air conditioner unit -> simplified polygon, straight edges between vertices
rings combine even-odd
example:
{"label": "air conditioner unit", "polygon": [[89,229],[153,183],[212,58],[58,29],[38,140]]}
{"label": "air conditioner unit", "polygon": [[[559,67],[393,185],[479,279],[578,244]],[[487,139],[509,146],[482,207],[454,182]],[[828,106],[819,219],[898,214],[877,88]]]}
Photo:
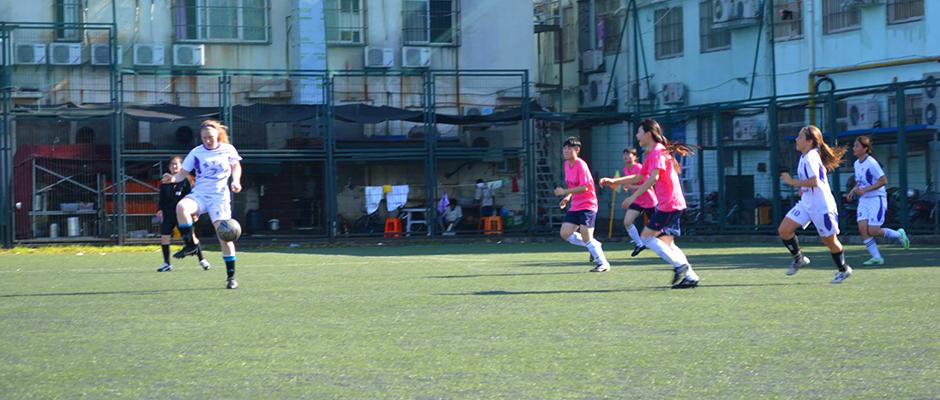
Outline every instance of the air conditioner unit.
{"label": "air conditioner unit", "polygon": [[46,63],[46,45],[42,43],[30,43],[28,44],[16,44],[14,47],[14,63],[21,65],[37,65]]}
{"label": "air conditioner unit", "polygon": [[160,44],[135,44],[133,47],[133,64],[136,66],[161,66],[165,64],[165,54],[164,45]]}
{"label": "air conditioner unit", "polygon": [[748,141],[765,140],[767,131],[767,120],[765,115],[758,115],[757,116],[737,117],[733,119],[733,127],[732,132],[734,141]]}
{"label": "air conditioner unit", "polygon": [[402,66],[410,68],[429,68],[431,63],[430,51],[431,49],[427,47],[418,47],[402,46]]}
{"label": "air conditioner unit", "polygon": [[364,66],[368,68],[390,68],[394,66],[394,50],[391,48],[365,47],[364,50]]}
{"label": "air conditioner unit", "polygon": [[686,102],[686,88],[684,83],[680,82],[673,82],[663,84],[663,103],[669,105],[684,105]]}
{"label": "air conditioner unit", "polygon": [[[111,64],[111,54],[110,45],[106,44],[99,44],[91,44],[90,61],[91,65],[110,66]],[[116,45],[116,56],[117,64],[121,65],[123,61],[123,50],[121,45]]]}
{"label": "air conditioner unit", "polygon": [[604,64],[604,51],[595,49],[593,50],[587,50],[582,52],[580,62],[582,73],[588,73],[603,70]]}
{"label": "air conditioner unit", "polygon": [[173,66],[186,66],[190,67],[205,66],[205,45],[201,44],[174,44],[172,48],[173,52]]}
{"label": "air conditioner unit", "polygon": [[847,101],[847,130],[859,130],[870,129],[874,127],[880,126],[879,105],[878,101],[874,99],[855,99]]}
{"label": "air conditioner unit", "polygon": [[[608,88],[610,85],[610,79],[608,75],[604,73],[595,73],[588,76],[587,84],[581,86],[579,99],[581,108],[592,108],[601,107],[612,104],[616,95],[615,90],[608,94]],[[605,99],[607,100],[605,104]]]}
{"label": "air conditioner unit", "polygon": [[713,23],[718,24],[722,24],[730,21],[733,17],[734,12],[733,7],[733,0],[713,0],[713,6],[712,10],[713,14]]}
{"label": "air conditioner unit", "polygon": [[873,6],[877,5],[884,4],[884,0],[841,0],[841,8],[846,9],[856,7],[862,7]]}
{"label": "air conditioner unit", "polygon": [[56,65],[79,65],[83,63],[83,47],[81,43],[49,43],[49,64]]}
{"label": "air conditioner unit", "polygon": [[932,73],[925,73],[923,78],[926,82],[926,86],[924,90],[923,105],[923,119],[925,124],[928,125],[935,126],[940,125],[940,116],[938,116],[938,111],[940,111],[940,72],[934,72]]}
{"label": "air conditioner unit", "polygon": [[494,107],[462,107],[462,115],[467,116],[481,116],[490,115],[494,113]]}
{"label": "air conditioner unit", "polygon": [[504,147],[504,137],[506,132],[499,130],[492,129],[478,130],[462,129],[459,134],[460,135],[459,139],[461,144],[467,147],[476,148],[500,148]]}
{"label": "air conditioner unit", "polygon": [[[651,100],[652,86],[650,81],[647,77],[638,81],[633,81],[626,90],[629,92],[624,93],[625,104],[633,104],[638,101],[641,102]],[[637,88],[639,92],[638,98],[634,98],[636,91]]]}
{"label": "air conditioner unit", "polygon": [[733,0],[734,4],[734,17],[738,19],[756,20],[759,19],[762,13],[762,6],[763,2],[760,0]]}

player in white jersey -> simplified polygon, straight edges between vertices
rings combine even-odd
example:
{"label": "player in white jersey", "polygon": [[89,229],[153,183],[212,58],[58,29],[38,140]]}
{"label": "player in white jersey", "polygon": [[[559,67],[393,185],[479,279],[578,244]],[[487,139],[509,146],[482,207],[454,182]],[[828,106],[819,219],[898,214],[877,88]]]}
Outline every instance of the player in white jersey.
{"label": "player in white jersey", "polygon": [[[228,141],[227,128],[217,121],[207,120],[201,125],[201,145],[191,150],[184,159],[180,171],[175,174],[164,174],[163,183],[174,183],[182,181],[193,170],[196,174],[196,181],[192,191],[177,204],[176,211],[180,232],[186,244],[184,248],[175,254],[175,258],[182,258],[196,253],[198,248],[193,241],[192,226],[193,222],[192,215],[208,214],[217,230],[221,221],[231,219],[231,192],[237,193],[241,191],[241,158],[236,150]],[[227,277],[226,288],[236,289],[238,284],[235,278],[235,247],[233,242],[225,241],[219,238],[226,267]]]}
{"label": "player in white jersey", "polygon": [[842,245],[838,239],[838,212],[826,174],[839,166],[847,149],[843,147],[831,148],[823,141],[821,133],[817,127],[810,125],[801,129],[796,139],[796,149],[802,153],[798,167],[798,178],[794,179],[788,172],[781,173],[782,180],[789,185],[800,188],[801,196],[800,200],[787,214],[777,229],[783,242],[794,258],[786,273],[788,276],[796,274],[800,267],[809,264],[810,260],[802,254],[795,231],[799,228],[806,228],[810,223],[814,224],[823,243],[829,248],[832,258],[838,269],[836,276],[831,283],[839,284],[852,274],[852,268],[846,264]]}
{"label": "player in white jersey", "polygon": [[857,159],[854,163],[856,185],[847,195],[848,202],[858,197],[857,218],[859,233],[871,256],[869,260],[864,262],[864,265],[884,265],[884,260],[877,246],[875,236],[881,236],[898,240],[905,249],[909,249],[909,239],[904,229],[895,230],[888,228],[882,228],[887,210],[887,194],[884,187],[887,183],[887,177],[873,154],[871,138],[867,136],[859,136],[855,141],[852,150]]}

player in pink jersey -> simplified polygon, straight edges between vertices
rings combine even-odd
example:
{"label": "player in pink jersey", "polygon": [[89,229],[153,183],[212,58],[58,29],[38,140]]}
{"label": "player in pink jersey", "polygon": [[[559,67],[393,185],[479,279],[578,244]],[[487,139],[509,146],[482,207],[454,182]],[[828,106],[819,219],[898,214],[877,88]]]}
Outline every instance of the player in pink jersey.
{"label": "player in pink jersey", "polygon": [[[691,267],[687,258],[673,239],[681,234],[680,218],[686,206],[679,179],[679,165],[673,154],[684,156],[692,153],[692,148],[687,145],[679,143],[670,143],[663,134],[660,126],[655,120],[646,119],[641,122],[636,135],[639,144],[647,150],[640,174],[619,179],[620,184],[634,184],[644,179],[644,175],[648,176],[643,183],[625,201],[628,205],[634,203],[639,196],[651,188],[655,189],[657,204],[655,212],[642,232],[641,237],[645,246],[653,250],[674,268],[672,288],[687,288],[697,286],[700,279]],[[605,178],[600,181],[601,186],[611,185],[612,179]]]}
{"label": "player in pink jersey", "polygon": [[[631,255],[634,257],[646,248],[638,231],[634,224],[637,217],[644,213],[651,218],[655,210],[656,202],[656,197],[653,189],[648,189],[645,193],[641,194],[632,204],[625,200],[621,206],[626,210],[623,221],[624,226],[628,234],[635,244],[635,247]],[[615,186],[619,186],[622,179],[636,175],[642,175],[642,179],[638,182],[631,185],[622,185],[625,192],[629,192],[638,188],[643,184],[648,175],[641,174],[642,164],[637,161],[637,152],[635,148],[626,148],[623,152],[623,158],[624,162],[623,175],[621,178],[603,178],[602,181],[607,182]]]}
{"label": "player in pink jersey", "polygon": [[562,196],[559,208],[564,209],[570,204],[570,208],[566,213],[560,232],[561,238],[574,245],[586,247],[590,253],[596,265],[591,272],[605,272],[609,270],[610,266],[603,251],[601,243],[593,238],[593,234],[598,206],[594,180],[586,162],[578,157],[581,147],[581,141],[574,137],[569,137],[563,144],[565,183],[568,188],[556,187],[554,191],[556,196]]}

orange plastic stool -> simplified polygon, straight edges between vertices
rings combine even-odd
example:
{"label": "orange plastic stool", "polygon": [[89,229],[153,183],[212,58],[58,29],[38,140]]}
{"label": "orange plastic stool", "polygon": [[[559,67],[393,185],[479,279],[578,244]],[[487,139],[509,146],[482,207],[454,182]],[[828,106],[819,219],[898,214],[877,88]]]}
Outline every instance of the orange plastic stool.
{"label": "orange plastic stool", "polygon": [[503,231],[502,220],[500,216],[493,216],[489,217],[483,217],[481,220],[483,227],[483,233],[489,235],[502,235]]}
{"label": "orange plastic stool", "polygon": [[384,238],[396,237],[400,237],[402,230],[402,223],[400,218],[387,218],[386,221],[384,231]]}

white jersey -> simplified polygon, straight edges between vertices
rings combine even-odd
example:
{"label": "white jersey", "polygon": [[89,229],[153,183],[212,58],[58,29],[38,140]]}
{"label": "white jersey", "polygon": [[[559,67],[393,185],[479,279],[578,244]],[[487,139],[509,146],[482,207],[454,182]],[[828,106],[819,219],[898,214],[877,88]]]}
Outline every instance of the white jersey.
{"label": "white jersey", "polygon": [[824,166],[819,155],[818,149],[813,149],[801,156],[798,167],[798,178],[803,181],[814,177],[817,178],[817,186],[813,187],[801,187],[801,198],[799,202],[806,211],[814,215],[829,213],[837,210],[836,203],[831,191]]}
{"label": "white jersey", "polygon": [[182,162],[182,169],[186,171],[196,171],[196,181],[191,193],[202,195],[220,194],[224,196],[229,194],[228,181],[232,173],[232,165],[242,159],[232,144],[220,143],[218,147],[212,150],[207,149],[204,145],[200,145],[191,150]]}
{"label": "white jersey", "polygon": [[[855,177],[857,185],[861,189],[874,185],[881,177],[885,175],[883,170],[877,161],[869,155],[864,161],[856,160],[854,164]],[[860,198],[886,197],[886,191],[884,186],[874,190],[863,194]]]}

